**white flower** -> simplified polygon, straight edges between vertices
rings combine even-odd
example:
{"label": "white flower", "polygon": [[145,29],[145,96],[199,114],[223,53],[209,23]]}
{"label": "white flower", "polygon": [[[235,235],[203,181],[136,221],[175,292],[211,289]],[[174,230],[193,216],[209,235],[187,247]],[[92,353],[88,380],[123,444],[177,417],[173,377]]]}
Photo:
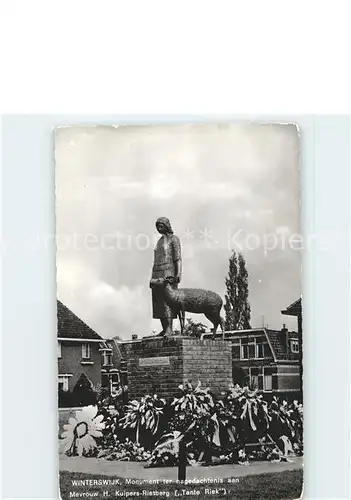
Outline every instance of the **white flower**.
{"label": "white flower", "polygon": [[76,413],[75,418],[69,418],[68,424],[64,425],[64,431],[61,436],[61,442],[63,446],[63,451],[66,452],[75,448],[76,447],[79,456],[82,456],[84,452],[88,452],[96,447],[96,442],[94,438],[102,437],[102,431],[105,427],[105,423],[103,421],[103,415],[96,416],[98,410],[96,406],[89,405]]}

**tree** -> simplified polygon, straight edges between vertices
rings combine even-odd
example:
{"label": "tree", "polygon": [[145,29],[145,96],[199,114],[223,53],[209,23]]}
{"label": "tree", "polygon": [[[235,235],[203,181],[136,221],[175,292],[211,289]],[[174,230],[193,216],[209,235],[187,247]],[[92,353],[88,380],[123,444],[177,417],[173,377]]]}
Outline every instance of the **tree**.
{"label": "tree", "polygon": [[234,330],[249,329],[251,328],[250,322],[251,316],[251,311],[248,299],[248,272],[247,272],[245,260],[242,254],[233,252],[229,260],[229,271],[228,276],[225,281],[227,292],[225,296],[225,304],[224,306],[226,319],[225,320],[225,327],[226,331]]}
{"label": "tree", "polygon": [[203,324],[199,322],[199,323],[194,322],[191,318],[188,318],[187,321],[186,326],[185,324],[183,334],[187,336],[191,336],[196,338],[200,338],[202,333],[206,333],[206,326]]}
{"label": "tree", "polygon": [[74,399],[75,405],[79,406],[83,406],[92,405],[96,404],[97,399],[96,394],[94,390],[90,381],[84,373],[82,373],[73,390],[72,398]]}

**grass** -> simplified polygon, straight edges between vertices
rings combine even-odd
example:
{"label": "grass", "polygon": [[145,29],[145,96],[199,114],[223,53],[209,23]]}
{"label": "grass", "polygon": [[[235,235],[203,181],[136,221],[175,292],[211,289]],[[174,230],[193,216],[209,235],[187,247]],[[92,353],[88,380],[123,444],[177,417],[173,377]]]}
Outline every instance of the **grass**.
{"label": "grass", "polygon": [[[217,500],[220,498],[254,500],[275,500],[298,499],[302,493],[303,475],[302,469],[276,473],[242,477],[235,479],[231,484],[230,479],[224,479],[222,484],[191,485],[169,484],[148,485],[124,485],[125,479],[119,478],[121,486],[74,486],[71,480],[92,480],[107,479],[112,480],[117,478],[110,477],[60,471],[60,478],[61,500],[68,500],[75,498],[94,498],[98,500],[110,500],[118,498],[129,499],[164,499],[168,498],[195,499]],[[196,490],[198,494],[184,494],[183,490],[190,491]],[[142,493],[146,490],[154,492],[154,494]],[[218,492],[210,492],[216,488],[218,488]],[[108,495],[103,495],[103,491],[108,491]],[[76,492],[76,496],[72,496],[72,492]],[[116,495],[116,491],[121,493]]]}

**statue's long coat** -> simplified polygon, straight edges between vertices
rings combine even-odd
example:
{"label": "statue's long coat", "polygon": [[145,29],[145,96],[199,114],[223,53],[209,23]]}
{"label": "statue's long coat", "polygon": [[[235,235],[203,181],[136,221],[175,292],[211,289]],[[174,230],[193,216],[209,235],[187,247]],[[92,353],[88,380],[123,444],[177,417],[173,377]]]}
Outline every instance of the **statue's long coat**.
{"label": "statue's long coat", "polygon": [[[157,242],[154,253],[154,262],[151,280],[163,279],[169,276],[175,277],[176,268],[175,263],[179,260],[181,260],[181,247],[179,239],[175,234],[168,234],[162,236]],[[153,318],[157,319],[164,318],[176,318],[177,314],[165,301],[164,287],[162,284],[152,287]],[[178,288],[178,284],[173,284],[174,288]]]}

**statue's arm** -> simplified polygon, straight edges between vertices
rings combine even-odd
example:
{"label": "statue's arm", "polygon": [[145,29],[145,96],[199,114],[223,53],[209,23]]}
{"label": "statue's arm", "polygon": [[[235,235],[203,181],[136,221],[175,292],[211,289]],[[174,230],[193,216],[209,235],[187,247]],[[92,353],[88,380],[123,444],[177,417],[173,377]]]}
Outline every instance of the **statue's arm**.
{"label": "statue's arm", "polygon": [[182,263],[181,248],[180,241],[178,237],[174,235],[173,238],[173,260],[175,268],[175,278],[176,278],[179,283],[181,279],[182,269]]}
{"label": "statue's arm", "polygon": [[180,282],[181,278],[182,270],[182,260],[180,259],[175,262],[175,277],[178,282]]}

